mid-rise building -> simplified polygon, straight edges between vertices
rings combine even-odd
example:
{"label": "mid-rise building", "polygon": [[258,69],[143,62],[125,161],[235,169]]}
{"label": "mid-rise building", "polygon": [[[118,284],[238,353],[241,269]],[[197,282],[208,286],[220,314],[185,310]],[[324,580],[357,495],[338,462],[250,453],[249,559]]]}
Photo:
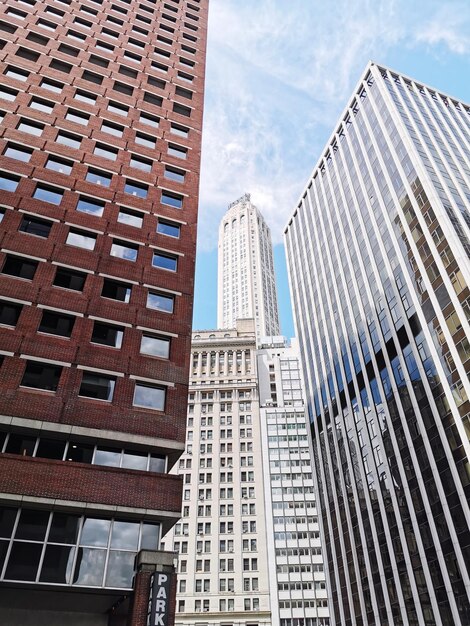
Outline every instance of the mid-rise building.
{"label": "mid-rise building", "polygon": [[218,257],[218,328],[234,328],[238,319],[251,318],[255,319],[255,329],[258,342],[261,337],[279,335],[280,331],[272,246],[270,230],[259,211],[251,201],[250,194],[246,194],[230,205],[219,226]]}
{"label": "mid-rise building", "polygon": [[285,231],[293,306],[304,374],[313,443],[316,491],[319,501],[333,623],[337,625],[463,626],[470,623],[469,582],[469,420],[470,218],[469,107],[458,100],[372,62],[365,71],[318,162]]}
{"label": "mid-rise building", "polygon": [[28,0],[2,3],[0,15],[0,624],[7,626],[31,624],[69,625],[146,624],[151,569],[171,569],[173,557],[158,552],[162,535],[178,520],[181,508],[181,480],[167,473],[184,449],[185,436],[202,119],[208,0]]}

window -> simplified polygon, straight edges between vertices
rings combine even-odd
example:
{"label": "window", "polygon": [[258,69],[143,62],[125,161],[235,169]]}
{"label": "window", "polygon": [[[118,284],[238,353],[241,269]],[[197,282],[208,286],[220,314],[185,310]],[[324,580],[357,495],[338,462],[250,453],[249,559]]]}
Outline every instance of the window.
{"label": "window", "polygon": [[76,291],[83,291],[86,279],[86,274],[78,271],[72,270],[66,268],[58,267],[56,273],[53,283],[53,285],[59,287]]}
{"label": "window", "polygon": [[189,117],[191,116],[191,109],[188,107],[184,106],[180,104],[174,103],[173,106],[173,112],[177,114]]}
{"label": "window", "polygon": [[93,54],[91,54],[89,60],[89,62],[98,66],[106,68],[109,66],[109,60],[103,58]]}
{"label": "window", "polygon": [[82,380],[79,392],[79,396],[91,398],[110,402],[112,401],[116,379],[115,377],[97,373],[84,371],[82,376]]}
{"label": "window", "polygon": [[45,165],[45,168],[61,173],[69,175],[71,173],[73,166],[73,162],[68,160],[57,157],[49,157]]}
{"label": "window", "polygon": [[76,48],[67,44],[63,43],[59,45],[58,50],[58,51],[62,53],[73,57],[77,57],[79,54],[79,49]]}
{"label": "window", "polygon": [[140,116],[139,121],[143,124],[157,128],[159,127],[159,118],[146,113],[141,113]]}
{"label": "window", "polygon": [[124,331],[123,327],[95,321],[91,338],[91,342],[94,343],[116,348],[121,348]]}
{"label": "window", "polygon": [[4,156],[17,160],[25,162],[29,162],[33,152],[32,148],[28,148],[21,146],[15,144],[9,143],[6,148],[4,152]]}
{"label": "window", "polygon": [[186,98],[187,99],[192,100],[192,95],[193,95],[191,91],[178,86],[176,86],[175,91],[175,95]]}
{"label": "window", "polygon": [[159,218],[157,226],[157,233],[176,238],[180,238],[181,225],[173,222],[172,222]]}
{"label": "window", "polygon": [[42,315],[42,319],[38,328],[39,332],[67,337],[71,336],[75,321],[75,316],[59,313],[52,311],[45,310]]}
{"label": "window", "polygon": [[52,59],[49,66],[51,68],[56,70],[67,74],[71,71],[73,66],[71,64],[61,61],[57,59]]}
{"label": "window", "polygon": [[177,158],[183,159],[187,159],[187,155],[188,151],[187,148],[186,148],[173,144],[170,143],[168,146],[168,154]]}
{"label": "window", "polygon": [[170,346],[170,339],[166,337],[163,337],[144,333],[142,336],[140,351],[143,354],[154,356],[167,359],[169,358]]}
{"label": "window", "polygon": [[81,137],[63,131],[59,131],[56,138],[56,142],[60,144],[71,148],[76,149],[80,148],[81,142]]}
{"label": "window", "polygon": [[124,128],[125,127],[106,121],[102,121],[101,131],[120,138],[123,136]]}
{"label": "window", "polygon": [[19,92],[18,91],[4,86],[0,86],[0,99],[11,102],[14,101]]}
{"label": "window", "polygon": [[4,75],[17,80],[24,82],[28,79],[30,73],[25,70],[18,68],[10,66],[9,65],[5,71],[4,70]]}
{"label": "window", "polygon": [[147,302],[146,304],[147,308],[153,309],[167,313],[173,313],[174,309],[175,298],[174,295],[158,292],[149,292],[147,296]]}
{"label": "window", "polygon": [[43,79],[40,84],[40,87],[54,93],[61,93],[62,90],[64,85],[61,83],[48,79]]}
{"label": "window", "polygon": [[117,221],[124,224],[138,228],[141,228],[143,224],[143,215],[142,213],[120,207]]}
{"label": "window", "polygon": [[16,129],[35,136],[41,136],[44,129],[44,125],[39,123],[34,122],[29,120],[21,119]]}
{"label": "window", "polygon": [[104,201],[101,201],[83,196],[80,196],[77,205],[76,210],[80,212],[85,212],[97,216],[101,217],[103,213],[105,204]]}
{"label": "window", "polygon": [[115,81],[112,89],[127,96],[132,96],[134,89],[133,87],[122,82],[116,81]]}
{"label": "window", "polygon": [[21,177],[8,174],[9,173],[0,172],[0,190],[11,192],[15,192],[18,186]]}
{"label": "window", "polygon": [[90,250],[93,250],[96,244],[97,236],[94,234],[87,231],[83,231],[75,228],[70,228],[70,230],[66,240],[66,243],[70,245]]}
{"label": "window", "polygon": [[12,327],[16,326],[22,310],[23,305],[16,303],[5,301],[0,301],[0,325],[12,326]]}
{"label": "window", "polygon": [[94,94],[81,90],[77,90],[74,96],[74,100],[75,99],[78,101],[86,103],[91,105],[95,105],[96,104],[97,96]]}
{"label": "window", "polygon": [[112,174],[110,173],[101,171],[93,168],[89,168],[86,175],[86,181],[105,187],[109,187],[112,179]]}
{"label": "window", "polygon": [[123,302],[128,303],[130,299],[131,291],[132,288],[130,284],[106,278],[105,277],[101,294],[102,297]]}
{"label": "window", "polygon": [[156,148],[156,144],[157,140],[155,137],[142,133],[138,132],[136,134],[135,143],[142,146],[154,149]]}
{"label": "window", "polygon": [[180,125],[175,123],[171,123],[170,130],[171,133],[181,137],[188,137],[189,135],[189,128]]}
{"label": "window", "polygon": [[183,197],[177,194],[170,193],[162,190],[161,199],[162,204],[166,204],[178,209],[182,208],[183,204]]}
{"label": "window", "polygon": [[33,198],[46,202],[57,205],[61,203],[63,195],[63,190],[41,184],[38,184],[33,194]]}
{"label": "window", "polygon": [[19,231],[27,233],[41,237],[46,238],[48,237],[52,226],[52,222],[39,218],[27,215],[24,215],[20,224]]}
{"label": "window", "polygon": [[110,101],[108,105],[107,110],[118,115],[123,116],[127,116],[129,112],[129,107],[126,106],[122,104],[116,102]]}
{"label": "window", "polygon": [[94,149],[93,154],[109,160],[116,161],[118,154],[118,150],[107,146],[106,145],[97,143]]}
{"label": "window", "polygon": [[168,179],[174,181],[183,183],[185,179],[185,172],[186,171],[175,168],[168,166],[165,167],[164,176]]}
{"label": "window", "polygon": [[87,126],[89,121],[90,116],[84,113],[75,110],[69,109],[65,116],[65,119],[80,125]]}
{"label": "window", "polygon": [[148,192],[148,185],[147,185],[130,180],[126,180],[124,189],[125,193],[128,193],[143,199],[147,198]]}
{"label": "window", "polygon": [[131,155],[130,162],[130,166],[145,172],[151,172],[153,164],[153,161],[142,157],[138,157],[134,155]]}
{"label": "window", "polygon": [[56,392],[58,384],[63,367],[50,364],[46,364],[34,361],[27,361],[26,366],[21,383],[21,386]]}
{"label": "window", "polygon": [[163,411],[164,409],[166,392],[165,388],[161,387],[153,386],[138,382],[136,382],[133,403],[134,406],[138,406],[140,407]]}
{"label": "window", "polygon": [[125,260],[135,262],[137,258],[139,246],[137,244],[133,244],[129,242],[114,239],[111,248],[111,256],[117,257]]}
{"label": "window", "polygon": [[39,262],[37,261],[26,258],[7,255],[2,269],[2,273],[8,275],[28,280],[33,280]]}
{"label": "window", "polygon": [[101,85],[103,81],[103,76],[97,74],[88,70],[85,70],[82,75],[82,79],[93,83],[99,85]]}
{"label": "window", "polygon": [[152,262],[152,266],[162,269],[177,272],[177,263],[178,261],[176,256],[165,254],[159,252],[155,252],[153,256]]}

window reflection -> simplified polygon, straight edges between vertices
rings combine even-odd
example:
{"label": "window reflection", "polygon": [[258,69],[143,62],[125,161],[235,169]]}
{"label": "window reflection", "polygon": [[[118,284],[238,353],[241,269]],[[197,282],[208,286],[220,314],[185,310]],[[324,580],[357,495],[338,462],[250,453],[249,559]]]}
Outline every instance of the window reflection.
{"label": "window reflection", "polygon": [[138,546],[139,532],[139,528],[138,524],[132,522],[114,521],[111,542],[111,548],[124,548],[132,550],[137,550]]}
{"label": "window reflection", "polygon": [[106,554],[106,550],[87,548],[78,548],[77,561],[76,560],[73,582],[78,585],[93,586],[101,586],[103,579]]}
{"label": "window reflection", "polygon": [[80,541],[80,545],[99,546],[107,547],[108,539],[110,525],[110,520],[86,518],[84,522]]}
{"label": "window reflection", "polygon": [[132,553],[121,551],[110,551],[107,572],[106,581],[105,583],[107,587],[111,587],[126,588],[131,587],[134,570],[134,556]]}

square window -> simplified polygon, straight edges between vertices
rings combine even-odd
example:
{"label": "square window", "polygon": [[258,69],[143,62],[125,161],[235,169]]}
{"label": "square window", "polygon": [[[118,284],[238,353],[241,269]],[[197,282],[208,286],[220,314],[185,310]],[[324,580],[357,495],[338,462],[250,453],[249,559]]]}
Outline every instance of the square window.
{"label": "square window", "polygon": [[49,169],[61,173],[69,175],[71,173],[74,162],[63,159],[56,157],[49,157],[45,165],[46,169]]}
{"label": "square window", "polygon": [[95,321],[92,334],[91,341],[93,343],[99,344],[115,348],[121,348],[124,331],[123,327]]}
{"label": "square window", "polygon": [[84,371],[82,376],[82,380],[79,392],[79,396],[101,400],[110,402],[113,399],[114,389],[116,381],[116,377],[106,375],[97,373]]}
{"label": "square window", "polygon": [[133,403],[134,407],[135,406],[156,410],[163,411],[165,406],[166,389],[163,387],[159,387],[136,382]]}
{"label": "square window", "polygon": [[63,190],[41,184],[38,184],[33,194],[33,198],[36,199],[53,204],[58,205],[61,203],[63,196]]}
{"label": "square window", "polygon": [[27,148],[23,146],[18,145],[9,143],[6,148],[4,152],[4,156],[17,160],[25,162],[29,162],[33,152],[32,148]]}
{"label": "square window", "polygon": [[141,228],[143,224],[143,214],[132,210],[120,207],[117,221],[124,224],[138,228]]}
{"label": "square window", "polygon": [[143,354],[168,359],[170,350],[170,340],[168,337],[164,337],[143,333],[141,341],[140,352]]}
{"label": "square window", "polygon": [[147,308],[156,310],[167,313],[173,313],[174,309],[175,300],[175,296],[171,294],[159,292],[149,292],[147,295],[147,300],[146,304]]}
{"label": "square window", "polygon": [[96,216],[101,217],[103,213],[105,204],[103,201],[101,201],[83,196],[80,196],[77,205],[76,210],[82,212],[88,213]]}
{"label": "square window", "polygon": [[21,386],[56,392],[63,367],[50,364],[46,364],[34,361],[27,361],[26,366],[21,383]]}
{"label": "square window", "polygon": [[69,232],[66,240],[66,244],[78,247],[89,250],[93,250],[96,244],[97,236],[94,234],[87,231],[83,231],[75,228],[71,228]]}
{"label": "square window", "polygon": [[134,196],[144,199],[148,196],[148,186],[131,180],[126,180],[124,189],[125,193],[128,193]]}
{"label": "square window", "polygon": [[177,271],[177,257],[172,255],[164,254],[159,252],[155,252],[153,256],[152,262],[152,266],[162,269],[175,272]]}
{"label": "square window", "polygon": [[53,285],[59,287],[76,291],[83,291],[87,275],[88,274],[77,271],[68,269],[69,268],[58,267],[54,278]]}
{"label": "square window", "polygon": [[52,222],[47,220],[32,216],[28,215],[24,215],[20,224],[19,231],[45,238],[49,236],[50,231],[52,227]]}
{"label": "square window", "polygon": [[38,328],[38,332],[39,332],[67,337],[71,336],[75,322],[75,316],[59,313],[52,311],[45,310],[42,315],[42,319]]}
{"label": "square window", "polygon": [[136,244],[131,244],[131,243],[119,240],[113,240],[110,252],[111,256],[117,257],[125,260],[135,262],[137,258],[139,246]]}
{"label": "square window", "polygon": [[117,281],[111,279],[105,278],[103,284],[101,295],[102,297],[128,303],[130,299],[131,292],[132,286],[126,283]]}
{"label": "square window", "polygon": [[179,238],[180,236],[181,227],[180,224],[175,223],[165,220],[159,218],[157,226],[157,233],[176,238]]}

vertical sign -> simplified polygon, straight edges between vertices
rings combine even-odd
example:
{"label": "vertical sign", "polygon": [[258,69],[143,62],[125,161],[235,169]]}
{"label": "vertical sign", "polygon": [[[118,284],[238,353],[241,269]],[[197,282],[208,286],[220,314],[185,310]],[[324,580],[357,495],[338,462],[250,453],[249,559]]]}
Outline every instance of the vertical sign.
{"label": "vertical sign", "polygon": [[170,592],[173,574],[159,571],[155,571],[152,575],[150,583],[150,592],[148,609],[147,626],[168,626],[169,607],[170,597]]}

